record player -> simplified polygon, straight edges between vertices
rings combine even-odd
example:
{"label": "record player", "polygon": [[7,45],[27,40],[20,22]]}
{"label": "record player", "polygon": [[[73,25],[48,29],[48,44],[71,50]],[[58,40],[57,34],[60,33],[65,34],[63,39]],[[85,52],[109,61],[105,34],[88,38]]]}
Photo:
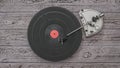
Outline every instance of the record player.
{"label": "record player", "polygon": [[80,43],[82,42],[83,34],[87,37],[91,37],[96,34],[102,29],[103,23],[103,18],[104,14],[95,10],[89,9],[81,9],[79,13],[80,19],[81,20],[80,22],[73,13],[68,10],[64,8],[58,7],[50,7],[40,10],[37,14],[36,13],[30,22],[28,29],[28,39],[30,46],[35,53],[39,56],[47,60],[52,61],[60,61],[66,59],[74,54],[81,44]]}

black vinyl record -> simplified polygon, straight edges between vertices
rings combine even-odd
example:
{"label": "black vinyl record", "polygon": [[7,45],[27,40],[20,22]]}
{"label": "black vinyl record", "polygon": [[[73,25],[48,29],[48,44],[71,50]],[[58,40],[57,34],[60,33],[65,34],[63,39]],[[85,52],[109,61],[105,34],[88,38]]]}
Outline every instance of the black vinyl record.
{"label": "black vinyl record", "polygon": [[68,33],[81,26],[80,25],[80,24],[76,17],[70,12],[67,10],[63,8],[59,7],[49,7],[47,8],[46,8],[42,10],[36,14],[35,15],[32,19],[29,25],[28,30],[28,40],[31,47],[34,52],[39,56],[47,60],[52,61],[58,61],[63,60],[71,56],[72,56],[73,52],[74,54],[75,52],[79,47],[82,39],[82,30],[80,30],[69,37],[64,43],[60,43],[59,41],[60,39],[65,37],[67,33]]}

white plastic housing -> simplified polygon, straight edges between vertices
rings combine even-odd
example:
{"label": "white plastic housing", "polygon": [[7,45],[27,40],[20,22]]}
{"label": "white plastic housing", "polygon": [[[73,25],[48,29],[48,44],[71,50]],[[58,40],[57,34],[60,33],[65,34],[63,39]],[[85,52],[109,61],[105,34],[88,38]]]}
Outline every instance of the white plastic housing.
{"label": "white plastic housing", "polygon": [[[85,27],[83,27],[86,38],[87,37],[94,35],[100,31],[102,29],[103,25],[103,18],[104,14],[102,14],[102,13],[95,10],[89,9],[82,9],[79,13],[81,20],[81,24]],[[95,18],[99,18],[94,21],[93,18],[93,17]]]}

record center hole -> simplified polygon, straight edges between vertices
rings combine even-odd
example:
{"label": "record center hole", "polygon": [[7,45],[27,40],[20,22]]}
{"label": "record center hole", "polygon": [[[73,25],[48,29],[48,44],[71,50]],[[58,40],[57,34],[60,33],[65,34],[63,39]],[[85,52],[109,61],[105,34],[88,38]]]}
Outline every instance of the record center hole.
{"label": "record center hole", "polygon": [[59,34],[60,33],[56,30],[51,30],[50,33],[50,37],[54,39],[58,38]]}

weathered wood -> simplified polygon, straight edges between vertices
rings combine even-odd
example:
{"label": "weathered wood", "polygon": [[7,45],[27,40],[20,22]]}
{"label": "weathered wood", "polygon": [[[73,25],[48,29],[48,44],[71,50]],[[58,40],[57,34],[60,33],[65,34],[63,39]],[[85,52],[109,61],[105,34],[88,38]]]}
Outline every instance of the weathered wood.
{"label": "weathered wood", "polygon": [[5,44],[10,45],[17,45],[15,44],[22,45],[28,45],[27,40],[27,31],[25,30],[1,30],[0,33],[0,44],[3,45],[7,45]]}
{"label": "weathered wood", "polygon": [[0,66],[2,68],[119,68],[120,67],[120,63],[62,63],[56,62],[58,63],[54,63],[50,62],[52,63],[1,63]]}
{"label": "weathered wood", "polygon": [[[120,12],[119,7],[119,5],[63,5],[65,4],[61,5],[58,4],[54,5],[56,4],[51,5],[53,4],[49,5],[41,5],[37,4],[39,5],[24,5],[26,6],[22,5],[23,6],[15,5],[9,5],[2,7],[1,6],[0,12],[3,12],[1,13],[6,12],[22,12],[23,11],[28,12],[32,11],[30,12],[34,11],[38,11],[44,8],[46,8],[52,6],[62,7],[74,12],[78,12],[82,9],[85,9],[86,8],[98,10],[102,12],[115,12],[119,13]],[[112,8],[109,8],[110,7]]]}
{"label": "weathered wood", "polygon": [[[41,9],[52,6],[57,6],[66,8],[72,11],[78,12],[80,9],[87,8],[95,9],[103,12],[120,12],[119,5],[120,5],[119,2],[120,4],[119,0],[78,0],[74,1],[72,0],[73,1],[72,3],[68,1],[71,1],[71,0],[9,0],[11,1],[6,0],[2,0],[1,3],[1,7],[0,5],[1,9],[0,7],[0,12],[13,12],[28,11],[39,11]],[[67,1],[67,2],[60,3],[60,1]],[[58,1],[57,2],[57,3],[54,2]]]}
{"label": "weathered wood", "polygon": [[95,4],[99,4],[112,3],[119,2],[119,0],[114,1],[116,0],[1,0],[0,2],[5,3],[15,3],[19,4],[24,3],[31,3],[29,2],[34,3],[47,3],[45,2],[50,3],[69,3],[67,4],[71,3],[69,4],[73,3],[75,5],[74,3],[78,4],[87,3],[85,4],[90,4],[90,3],[94,5]]}
{"label": "weathered wood", "polygon": [[118,1],[120,0],[1,0],[0,3],[2,4],[3,3],[5,5],[12,5],[10,4],[19,5],[30,5],[43,4],[41,5],[45,4],[49,5],[52,4],[58,4],[63,5],[61,4],[70,5],[114,5],[118,4],[118,6],[120,2]]}
{"label": "weathered wood", "polygon": [[[34,14],[38,12],[24,12],[20,13],[18,12],[16,13],[0,13],[0,29],[27,29],[30,22],[30,21],[34,15]],[[104,28],[107,29],[119,29],[120,27],[120,13],[105,13],[104,22]],[[76,15],[76,16],[80,21],[80,18],[78,14],[78,13],[75,12],[74,15]]]}
{"label": "weathered wood", "polygon": [[[0,0],[0,68],[120,68],[120,22],[120,0]],[[84,38],[82,41],[81,45],[76,53],[71,57],[66,60],[58,62],[50,62],[40,58],[32,51],[28,43],[27,38],[27,29],[30,21],[34,15],[36,13],[42,9],[50,6],[54,6],[63,7],[69,10],[74,13],[76,17],[80,20],[79,16],[78,14],[79,10],[86,8],[93,9],[103,12],[105,14],[104,21],[104,26],[101,32],[94,36],[89,38]]]}
{"label": "weathered wood", "polygon": [[120,63],[62,63],[56,62],[58,63],[54,63],[50,62],[52,63],[1,63],[0,66],[2,68],[119,68],[120,67]]}
{"label": "weathered wood", "polygon": [[[96,63],[94,62],[99,63],[116,63],[120,62],[120,46],[80,46],[80,47],[76,53],[71,57],[70,57],[67,59],[59,62],[63,63],[62,62],[66,63],[64,62],[78,63],[82,63],[89,62],[89,63],[91,62]],[[35,54],[33,52],[29,46],[27,47],[15,47],[1,46],[0,49],[0,63],[10,62],[13,63],[25,63],[23,62],[28,63],[28,62],[30,63],[34,63],[32,62],[36,63],[39,62],[44,63],[48,62],[49,64],[49,61],[47,61],[39,57]]]}
{"label": "weathered wood", "polygon": [[[101,32],[94,36],[89,38],[83,38],[81,46],[82,45],[87,45],[88,47],[88,45],[103,46],[115,46],[120,45],[120,34],[119,29],[110,29],[112,30],[108,29],[104,29],[102,30],[101,31]],[[27,35],[27,30],[17,30],[19,29],[15,30],[11,30],[7,29],[9,30],[0,30],[0,45],[10,45],[14,46],[12,45],[19,46],[23,46],[24,45],[25,46],[30,44],[28,44]]]}

